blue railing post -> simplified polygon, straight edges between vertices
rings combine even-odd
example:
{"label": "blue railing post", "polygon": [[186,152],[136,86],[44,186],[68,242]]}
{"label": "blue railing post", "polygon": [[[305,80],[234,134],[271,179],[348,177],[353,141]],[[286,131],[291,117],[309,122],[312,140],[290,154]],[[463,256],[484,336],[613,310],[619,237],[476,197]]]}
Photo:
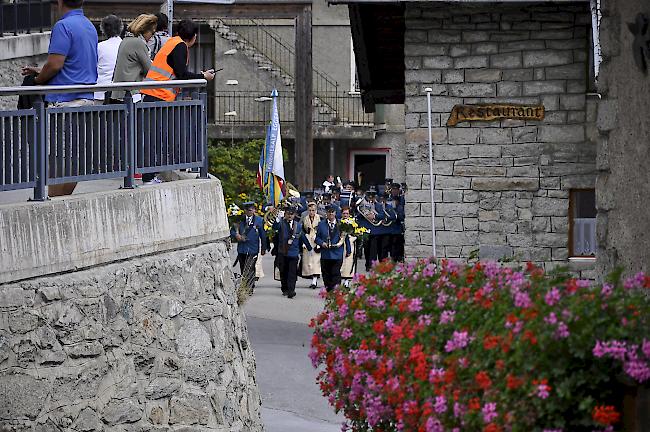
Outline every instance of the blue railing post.
{"label": "blue railing post", "polygon": [[47,130],[47,113],[43,99],[39,98],[35,103],[35,118],[36,126],[35,147],[34,145],[36,160],[36,185],[34,188],[34,201],[45,201],[47,197],[46,185],[47,181]]}
{"label": "blue railing post", "polygon": [[136,162],[135,149],[136,145],[135,124],[135,108],[131,92],[130,91],[126,91],[124,100],[126,112],[126,142],[125,148],[127,175],[124,179],[124,188],[129,189],[133,189],[135,186],[135,168]]}
{"label": "blue railing post", "polygon": [[205,179],[208,178],[208,167],[209,163],[208,156],[208,145],[207,122],[207,92],[200,92],[201,108],[201,114],[202,112],[201,121],[201,141],[200,150],[202,154],[202,166],[201,166],[199,178]]}

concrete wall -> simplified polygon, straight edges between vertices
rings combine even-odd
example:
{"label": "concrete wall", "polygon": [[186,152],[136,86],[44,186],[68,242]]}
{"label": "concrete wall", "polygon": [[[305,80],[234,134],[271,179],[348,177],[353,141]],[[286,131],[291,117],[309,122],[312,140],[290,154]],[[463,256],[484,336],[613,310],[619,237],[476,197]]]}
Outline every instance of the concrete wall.
{"label": "concrete wall", "polygon": [[650,17],[650,6],[646,0],[610,0],[602,2],[603,14],[601,31],[603,60],[598,86],[603,98],[598,110],[598,128],[600,132],[598,156],[597,207],[598,211],[597,228],[598,252],[597,257],[600,273],[604,274],[622,265],[627,273],[650,270],[650,214],[647,207],[650,202],[650,173],[647,167],[650,162],[650,77],[637,67],[633,59],[633,36],[627,25],[634,22],[638,13],[644,13]]}
{"label": "concrete wall", "polygon": [[224,238],[228,236],[228,227],[220,181],[216,180],[187,180],[165,183],[155,188],[140,188],[129,191],[112,191],[86,195],[76,195],[63,199],[57,199],[41,203],[0,206],[0,283],[48,274],[61,272],[141,255],[176,249]]}
{"label": "concrete wall", "polygon": [[[49,43],[50,36],[50,32],[27,34],[15,36],[5,36],[0,38],[0,86],[19,86],[22,82],[21,69],[25,66],[35,66],[44,64]],[[16,109],[17,97],[2,97],[0,100],[0,110]]]}
{"label": "concrete wall", "polygon": [[[3,223],[1,231],[16,241],[2,249],[2,273],[4,284],[0,283],[0,403],[0,426],[10,426],[12,431],[48,431],[61,430],[90,431],[261,431],[260,399],[255,378],[255,360],[248,339],[245,320],[239,309],[229,256],[225,210],[219,180],[190,180],[137,189],[59,198],[48,202],[0,207]],[[6,271],[21,260],[27,261],[23,269]],[[28,275],[30,279],[12,282]]]}
{"label": "concrete wall", "polygon": [[[587,4],[531,6],[527,5],[451,6],[408,3],[406,7],[405,59],[406,67],[406,168],[408,184],[406,250],[410,258],[430,254],[431,241],[429,183],[426,87],[432,87],[435,191],[438,256],[465,257],[478,248],[481,257],[494,259],[509,257],[545,264],[567,262],[569,189],[595,187],[595,102],[586,98],[587,56],[587,32],[590,16]],[[489,103],[545,104],[547,117],[542,122],[505,121],[462,123],[452,129],[445,126],[454,104]]]}

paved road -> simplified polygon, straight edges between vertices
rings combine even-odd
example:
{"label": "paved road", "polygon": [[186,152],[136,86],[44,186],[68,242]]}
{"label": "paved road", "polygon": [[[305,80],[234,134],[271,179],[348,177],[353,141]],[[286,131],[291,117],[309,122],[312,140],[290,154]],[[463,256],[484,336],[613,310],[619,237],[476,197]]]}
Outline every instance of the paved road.
{"label": "paved road", "polygon": [[344,417],[336,414],[322,395],[315,381],[317,373],[311,365],[308,355],[311,336],[311,330],[307,325],[312,317],[322,310],[323,300],[318,297],[318,290],[310,290],[308,280],[298,279],[297,296],[290,300],[281,295],[279,282],[272,279],[272,257],[267,256],[262,259],[265,275],[258,283],[255,293],[243,307],[247,318],[249,334],[256,357],[258,383],[262,397],[262,414],[267,432],[339,432]]}

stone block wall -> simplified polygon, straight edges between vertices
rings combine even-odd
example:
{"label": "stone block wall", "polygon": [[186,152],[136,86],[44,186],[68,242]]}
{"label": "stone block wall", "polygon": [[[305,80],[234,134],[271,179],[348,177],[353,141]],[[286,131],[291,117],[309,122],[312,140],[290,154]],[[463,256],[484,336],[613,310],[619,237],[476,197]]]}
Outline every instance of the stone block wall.
{"label": "stone block wall", "polygon": [[[426,86],[433,89],[432,97],[437,248],[440,257],[464,258],[477,249],[482,258],[497,259],[505,257],[534,262],[548,266],[552,263],[566,263],[568,254],[569,209],[569,191],[574,188],[593,188],[595,184],[595,133],[596,102],[587,97],[590,16],[588,4],[564,5],[506,5],[472,6],[408,3],[406,7],[405,55],[407,178],[408,187],[406,249],[412,258],[429,255],[431,250],[430,207]],[[456,127],[445,127],[454,104],[503,103],[544,104],[547,118],[540,122],[512,120],[461,123]]]}
{"label": "stone block wall", "polygon": [[77,272],[0,285],[0,425],[16,431],[221,431],[261,431],[260,398],[255,380],[255,359],[248,339],[245,320],[239,309],[225,240],[182,250],[100,266]]}
{"label": "stone block wall", "polygon": [[650,112],[650,70],[645,75],[633,60],[633,34],[628,28],[628,23],[633,23],[640,12],[650,17],[650,4],[645,0],[609,0],[602,3],[601,39],[603,60],[598,86],[603,97],[598,109],[598,127],[600,134],[598,147],[597,216],[598,267],[599,273],[604,274],[622,265],[627,274],[650,270],[650,213],[647,208],[650,201]]}

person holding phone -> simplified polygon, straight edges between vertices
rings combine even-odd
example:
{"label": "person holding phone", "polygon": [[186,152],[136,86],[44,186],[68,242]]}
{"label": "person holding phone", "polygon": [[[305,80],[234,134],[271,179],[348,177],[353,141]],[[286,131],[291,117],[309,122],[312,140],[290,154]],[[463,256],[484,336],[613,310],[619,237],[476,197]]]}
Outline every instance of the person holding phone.
{"label": "person holding phone", "polygon": [[[203,79],[210,81],[214,79],[214,72],[209,70],[199,73],[195,73],[188,70],[189,60],[189,49],[196,43],[198,32],[198,25],[190,20],[182,20],[178,26],[178,35],[167,40],[155,57],[144,81],[161,81]],[[144,102],[174,101],[181,92],[181,88],[151,88],[141,90]],[[145,173],[142,178],[143,185],[149,185],[163,182],[153,173]]]}

